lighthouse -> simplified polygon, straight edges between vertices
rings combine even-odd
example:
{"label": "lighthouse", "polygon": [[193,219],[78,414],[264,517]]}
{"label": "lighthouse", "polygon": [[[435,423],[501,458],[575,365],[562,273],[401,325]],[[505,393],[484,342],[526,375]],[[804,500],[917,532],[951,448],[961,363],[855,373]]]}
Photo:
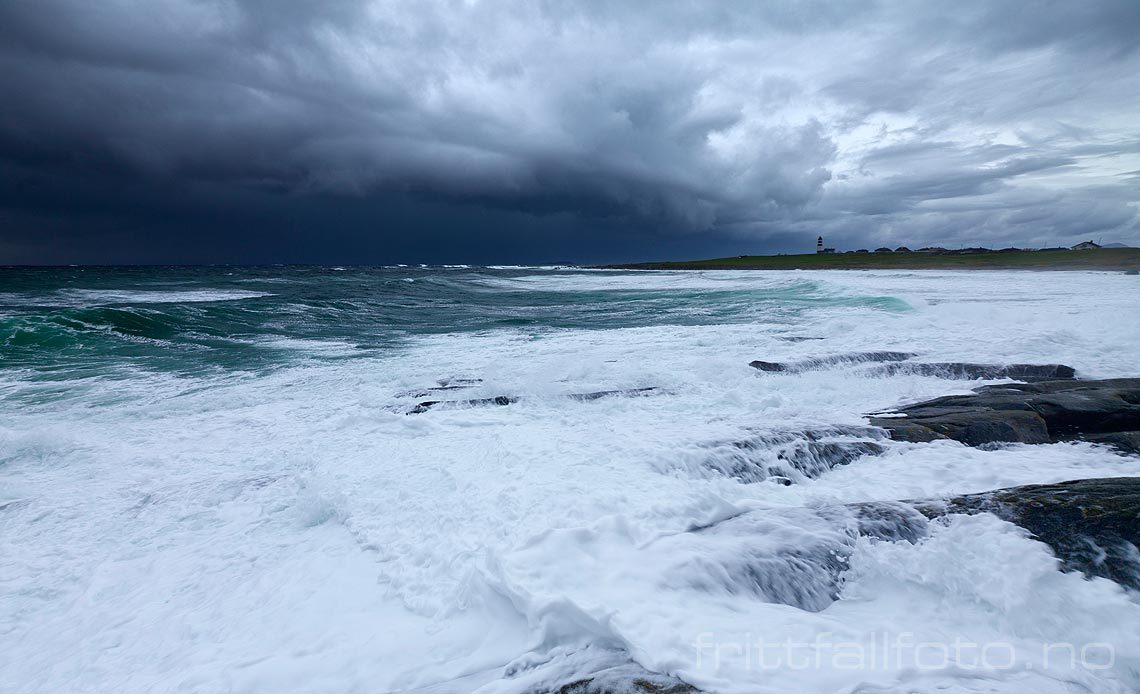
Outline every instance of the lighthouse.
{"label": "lighthouse", "polygon": [[822,236],[819,236],[817,240],[816,253],[824,253],[824,244]]}

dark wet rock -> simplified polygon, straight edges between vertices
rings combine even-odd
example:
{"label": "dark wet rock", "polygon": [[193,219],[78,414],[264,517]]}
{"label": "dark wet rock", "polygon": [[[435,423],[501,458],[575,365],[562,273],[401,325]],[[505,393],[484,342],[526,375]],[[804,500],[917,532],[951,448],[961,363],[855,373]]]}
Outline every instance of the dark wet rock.
{"label": "dark wet rock", "polygon": [[752,367],[765,372],[778,372],[797,373],[850,364],[905,361],[917,355],[905,352],[877,351],[814,358],[796,362],[785,363],[757,360],[750,363]]}
{"label": "dark wet rock", "polygon": [[648,394],[659,389],[656,387],[645,387],[641,388],[616,390],[601,391],[569,395],[570,398],[581,401],[591,401],[604,398],[613,397],[633,397]]}
{"label": "dark wet rock", "polygon": [[[1044,421],[1033,412],[1006,411],[987,412],[981,417],[974,411],[963,408],[953,411],[943,407],[939,414],[933,416],[923,412],[909,416],[905,423],[893,424],[887,427],[895,440],[921,442],[944,438],[952,439],[973,446],[1000,442],[1047,443],[1051,440]],[[878,424],[883,420],[875,419],[873,423]]]}
{"label": "dark wet rock", "polygon": [[1133,276],[1140,275],[1140,269],[1137,269],[1133,268],[1135,269],[1130,269],[1125,271],[1124,274],[1127,275]]}
{"label": "dark wet rock", "polygon": [[442,379],[436,382],[442,387],[463,386],[472,386],[483,382],[483,379],[479,378],[457,378],[452,378]]}
{"label": "dark wet rock", "polygon": [[419,402],[406,413],[409,414],[420,414],[426,412],[434,407],[442,405],[448,406],[459,407],[504,406],[512,404],[518,401],[518,398],[513,396],[497,396],[494,397],[452,401],[431,400]]}
{"label": "dark wet rock", "polygon": [[1082,436],[1081,440],[1110,446],[1122,452],[1129,453],[1140,454],[1140,431],[1126,431],[1119,432],[1096,434]]}
{"label": "dark wet rock", "polygon": [[945,362],[927,363],[909,361],[917,355],[906,352],[878,351],[813,358],[795,362],[773,362],[758,360],[749,363],[754,368],[767,372],[799,373],[836,366],[870,363],[883,363],[875,372],[886,375],[905,374],[928,376],[950,379],[985,380],[1009,379],[1027,381],[1067,379],[1076,376],[1073,367],[1061,364],[1016,364],[1004,365],[957,362]]}
{"label": "dark wet rock", "polygon": [[908,362],[882,366],[880,372],[889,375],[901,374],[930,376],[947,379],[972,380],[985,380],[1008,379],[1027,381],[1066,379],[1075,377],[1075,371],[1072,367],[1061,364],[1022,364],[1000,365],[952,362],[934,363],[920,363]]}
{"label": "dark wet rock", "polygon": [[887,430],[891,439],[901,441],[916,443],[923,443],[938,440],[944,440],[948,437],[918,423],[913,423],[905,419],[870,417],[871,425],[879,426]]}
{"label": "dark wet rock", "polygon": [[[435,407],[458,408],[492,406],[505,406],[513,404],[521,399],[517,396],[503,396],[458,400],[427,400],[416,403],[406,414],[421,414]],[[632,397],[646,395],[659,390],[656,386],[641,388],[617,390],[599,391],[586,393],[568,394],[569,398],[581,401],[591,401],[611,397]]]}
{"label": "dark wet rock", "polygon": [[760,432],[749,438],[716,447],[705,466],[746,483],[770,480],[786,485],[808,478],[814,478],[835,467],[847,464],[863,456],[881,454],[884,449],[882,443],[887,437],[880,430],[869,427],[830,427],[821,429],[775,432]]}
{"label": "dark wet rock", "polygon": [[1140,589],[1140,476],[1072,481],[1055,484],[1022,486],[978,494],[958,496],[944,502],[918,502],[914,505],[924,514],[932,518],[949,513],[968,513],[989,512],[1025,528],[1037,539],[1048,544],[1067,570],[1079,571],[1088,577],[1105,577],[1131,589]]}
{"label": "dark wet rock", "polygon": [[555,689],[545,689],[535,690],[529,694],[698,694],[700,691],[676,678],[651,672],[634,664],[628,664],[607,669],[594,674],[589,677],[565,684]]}
{"label": "dark wet rock", "polygon": [[759,370],[769,372],[781,372],[789,370],[786,364],[756,360],[751,362],[750,361],[750,366]]}
{"label": "dark wet rock", "polygon": [[1099,442],[1118,446],[1124,450],[1135,450],[1135,437],[1123,434],[1140,431],[1140,379],[1111,379],[1099,381],[1058,380],[1026,384],[1015,384],[981,387],[971,395],[949,396],[901,408],[898,412],[906,417],[870,417],[871,424],[888,430],[894,439],[908,441],[927,441],[946,437],[970,445],[1004,442],[1039,443],[1076,440],[1105,435]]}

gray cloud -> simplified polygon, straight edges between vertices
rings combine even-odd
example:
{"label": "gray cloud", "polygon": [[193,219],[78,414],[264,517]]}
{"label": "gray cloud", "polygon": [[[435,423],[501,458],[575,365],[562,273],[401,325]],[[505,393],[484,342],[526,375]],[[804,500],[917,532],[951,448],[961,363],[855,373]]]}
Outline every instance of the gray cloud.
{"label": "gray cloud", "polygon": [[[342,223],[406,249],[409,237],[459,239],[466,219],[493,219],[478,232],[498,249],[497,233],[541,255],[544,236],[579,235],[581,258],[630,253],[633,238],[654,258],[656,249],[740,248],[786,250],[822,230],[847,245],[957,243],[1055,245],[1095,235],[1140,244],[1135,173],[1140,164],[1140,5],[1130,0],[1071,3],[969,1],[951,4],[894,2],[661,2],[648,6],[603,2],[466,2],[247,0],[10,0],[0,10],[0,154],[0,220],[5,230],[0,259],[67,259],[59,247],[101,235],[154,246],[148,258],[179,253],[195,219],[229,231],[209,236],[223,258],[253,259],[249,238],[272,246],[274,236],[248,232],[251,217],[283,228],[278,242],[295,244],[298,261],[323,243],[324,225],[300,229],[264,212],[265,205],[328,211],[329,200],[365,210]],[[412,217],[393,214],[404,204],[421,211]],[[549,251],[574,255],[573,248],[550,242]]]}

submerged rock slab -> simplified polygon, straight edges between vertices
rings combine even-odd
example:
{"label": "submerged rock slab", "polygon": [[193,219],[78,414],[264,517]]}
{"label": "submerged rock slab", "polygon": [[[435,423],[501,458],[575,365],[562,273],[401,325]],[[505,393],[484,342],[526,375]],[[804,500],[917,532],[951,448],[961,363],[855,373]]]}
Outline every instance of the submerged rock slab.
{"label": "submerged rock slab", "polygon": [[1062,364],[985,364],[962,362],[911,362],[916,354],[907,352],[877,351],[812,358],[796,362],[774,362],[759,360],[751,362],[750,366],[764,372],[781,373],[799,373],[846,365],[869,364],[882,364],[873,373],[884,375],[907,374],[962,380],[986,380],[1009,379],[1026,381],[1056,380],[1073,378],[1075,374],[1073,367]]}
{"label": "submerged rock slab", "polygon": [[[505,406],[513,404],[520,400],[519,396],[500,395],[494,397],[459,400],[427,400],[418,402],[404,414],[422,414],[437,406],[464,408],[464,407]],[[600,391],[584,393],[572,393],[565,397],[580,401],[591,401],[609,397],[615,397],[626,396],[630,397],[644,395],[658,390],[657,386],[640,388]]]}
{"label": "submerged rock slab", "polygon": [[518,398],[514,396],[496,396],[495,397],[450,401],[434,400],[422,401],[418,403],[405,413],[408,414],[420,414],[426,412],[432,408],[441,405],[460,407],[501,406],[506,406],[518,401]]}
{"label": "submerged rock slab", "polygon": [[971,395],[948,396],[901,408],[895,416],[871,417],[870,424],[886,429],[895,440],[918,442],[949,438],[972,446],[1004,442],[1041,443],[1076,440],[1087,440],[1114,446],[1126,452],[1136,452],[1140,439],[1140,378],[1092,381],[1060,380],[981,387]]}
{"label": "submerged rock slab", "polygon": [[610,397],[629,397],[643,395],[659,390],[657,387],[645,387],[641,388],[612,390],[573,394],[568,395],[571,399],[581,401],[590,401]]}
{"label": "submerged rock slab", "polygon": [[[952,439],[973,446],[999,442],[1048,443],[1052,440],[1044,421],[1033,412],[1008,411],[1004,412],[987,412],[984,416],[965,408],[946,408],[935,414],[922,413],[909,420],[887,427],[893,439],[914,442],[925,442],[938,439]],[[875,418],[872,423],[878,425],[881,419]]]}
{"label": "submerged rock slab", "polygon": [[1125,431],[1109,433],[1088,435],[1083,436],[1082,440],[1110,446],[1127,453],[1140,454],[1140,431]]}
{"label": "submerged rock slab", "polygon": [[[608,669],[594,674],[589,677],[563,685],[554,690],[543,690],[541,694],[625,694],[699,694],[700,691],[676,678],[651,672],[633,664],[629,664]],[[540,694],[539,690],[530,694]]]}
{"label": "submerged rock slab", "polygon": [[880,429],[869,427],[826,427],[806,430],[758,432],[749,438],[713,446],[703,466],[745,483],[772,480],[786,484],[817,477],[837,466],[845,465],[861,457],[881,454],[886,436]]}
{"label": "submerged rock slab", "polygon": [[907,362],[881,366],[878,371],[886,375],[907,374],[958,380],[986,380],[1009,379],[1025,381],[1068,379],[1075,377],[1075,368],[1061,364],[1021,364],[1001,365],[955,362],[930,363],[926,362]]}
{"label": "submerged rock slab", "polygon": [[928,519],[913,507],[901,502],[884,502],[862,505],[763,509],[747,512],[707,527],[695,528],[684,538],[674,538],[673,542],[687,550],[678,554],[688,558],[666,567],[667,584],[740,599],[787,605],[813,613],[824,610],[840,598],[845,573],[861,535],[884,541],[918,541],[927,534]]}
{"label": "submerged rock slab", "polygon": [[481,383],[483,379],[475,378],[449,378],[437,381],[436,385],[411,391],[408,391],[398,394],[398,397],[403,397],[426,398],[436,393],[469,389]]}
{"label": "submerged rock slab", "polygon": [[750,366],[761,371],[770,372],[776,372],[797,373],[850,364],[905,361],[914,357],[915,353],[884,351],[867,352],[837,355],[809,359],[797,362],[783,363],[758,360],[750,362]]}

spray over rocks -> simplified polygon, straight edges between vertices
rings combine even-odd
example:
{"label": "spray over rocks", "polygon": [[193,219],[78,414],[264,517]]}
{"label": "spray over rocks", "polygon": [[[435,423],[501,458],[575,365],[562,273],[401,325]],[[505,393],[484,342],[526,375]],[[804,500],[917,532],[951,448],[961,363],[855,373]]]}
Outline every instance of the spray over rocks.
{"label": "spray over rocks", "polygon": [[[1132,277],[1074,272],[1056,287],[1031,273],[645,273],[543,268],[63,268],[12,271],[0,297],[0,518],[4,531],[0,610],[5,684],[17,691],[361,691],[417,694],[756,693],[867,691],[1119,692],[1140,690],[1140,607],[1136,603],[1136,489],[1140,458],[1124,449],[1136,436],[1133,375],[1140,324]],[[757,356],[781,368],[749,367]],[[1081,661],[1082,650],[1113,659]],[[954,654],[955,640],[977,646]]]}

